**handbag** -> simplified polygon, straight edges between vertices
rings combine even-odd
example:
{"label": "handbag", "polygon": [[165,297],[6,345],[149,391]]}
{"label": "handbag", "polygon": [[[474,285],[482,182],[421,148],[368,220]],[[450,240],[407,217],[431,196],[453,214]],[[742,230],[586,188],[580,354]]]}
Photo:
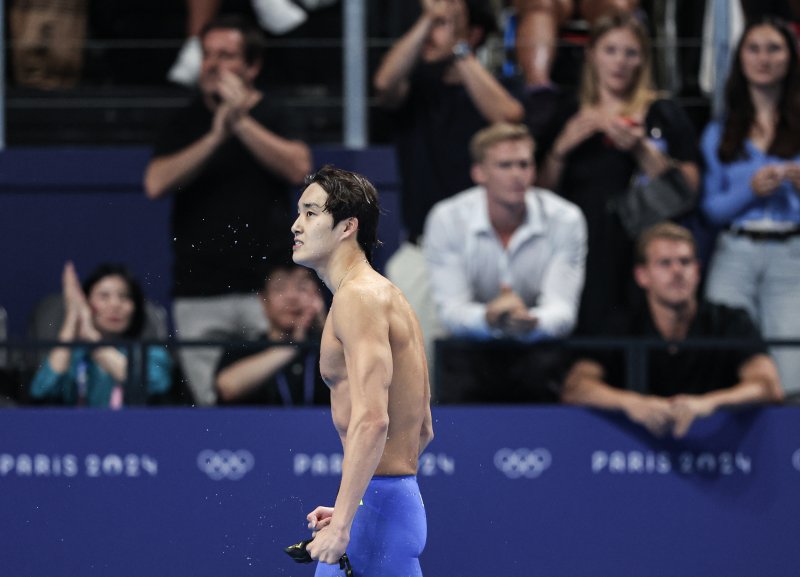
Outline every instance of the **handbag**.
{"label": "handbag", "polygon": [[635,177],[630,187],[623,193],[610,199],[610,209],[617,214],[623,227],[631,239],[635,239],[647,228],[660,222],[674,219],[694,210],[697,200],[697,193],[691,189],[678,166],[674,165],[655,178],[646,179]]}

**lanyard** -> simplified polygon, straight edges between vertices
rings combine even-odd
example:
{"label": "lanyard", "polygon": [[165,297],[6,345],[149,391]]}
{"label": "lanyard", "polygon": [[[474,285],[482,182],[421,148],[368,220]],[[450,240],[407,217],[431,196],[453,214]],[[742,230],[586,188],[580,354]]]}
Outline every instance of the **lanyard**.
{"label": "lanyard", "polygon": [[[306,354],[304,365],[303,380],[303,404],[308,405],[313,404],[314,399],[315,379],[315,375],[314,371],[317,357],[315,353],[310,352]],[[275,378],[282,401],[284,406],[291,406],[294,404],[292,399],[291,390],[284,369],[277,373]]]}

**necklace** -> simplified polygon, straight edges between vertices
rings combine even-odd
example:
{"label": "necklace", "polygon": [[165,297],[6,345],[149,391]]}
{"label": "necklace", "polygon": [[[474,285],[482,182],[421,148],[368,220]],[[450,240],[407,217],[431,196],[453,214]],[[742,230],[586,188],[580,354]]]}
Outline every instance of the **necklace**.
{"label": "necklace", "polygon": [[367,259],[365,258],[360,260],[359,260],[349,266],[340,280],[337,286],[337,293],[345,279],[354,267],[361,263],[366,263]]}

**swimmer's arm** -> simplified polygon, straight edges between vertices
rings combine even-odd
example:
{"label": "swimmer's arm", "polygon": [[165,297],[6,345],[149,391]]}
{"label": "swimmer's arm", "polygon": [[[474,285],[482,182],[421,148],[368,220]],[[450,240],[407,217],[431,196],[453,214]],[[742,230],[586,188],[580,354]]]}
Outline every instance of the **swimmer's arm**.
{"label": "swimmer's arm", "polygon": [[389,424],[388,407],[388,391],[393,375],[393,364],[389,338],[389,327],[385,304],[382,296],[358,287],[346,287],[336,294],[337,301],[331,311],[334,333],[341,342],[344,350],[351,407],[350,419],[347,431],[340,488],[336,499],[330,528],[349,538],[350,527],[359,504],[383,454]]}

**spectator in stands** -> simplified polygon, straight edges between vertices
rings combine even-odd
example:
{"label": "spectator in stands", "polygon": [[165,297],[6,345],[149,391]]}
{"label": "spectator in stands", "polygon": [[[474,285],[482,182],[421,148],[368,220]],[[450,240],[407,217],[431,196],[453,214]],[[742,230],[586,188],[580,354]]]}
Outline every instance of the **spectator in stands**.
{"label": "spectator in stands", "polygon": [[[568,335],[576,322],[586,251],[586,224],[577,206],[549,191],[531,186],[535,175],[533,140],[525,126],[499,123],[478,132],[471,141],[473,161],[472,176],[476,186],[435,204],[425,224],[424,249],[431,276],[433,296],[441,319],[450,336],[482,342],[504,338],[526,343]],[[438,360],[437,398],[441,402],[471,402],[554,401],[558,398],[545,379],[553,376],[558,355],[539,350],[510,348],[506,351],[472,346],[463,351],[454,350]]]}
{"label": "spectator in stands", "polygon": [[490,123],[499,121],[520,122],[524,112],[521,103],[475,58],[474,51],[496,27],[495,17],[484,0],[422,0],[422,13],[415,23],[388,52],[374,77],[374,84],[381,106],[393,111],[399,171],[402,183],[402,217],[408,238],[387,264],[387,275],[404,293],[420,319],[431,359],[430,342],[441,332],[431,303],[429,283],[420,246],[420,238],[428,211],[437,202],[471,186],[468,143],[473,134]]}
{"label": "spectator in stands", "polygon": [[[647,357],[647,380],[641,391],[625,390],[621,355],[603,353],[579,358],[571,367],[565,380],[562,398],[564,402],[623,412],[632,420],[658,436],[669,434],[679,438],[686,434],[695,419],[713,414],[719,408],[781,401],[783,396],[775,364],[760,341],[759,331],[745,311],[697,300],[697,291],[700,275],[693,237],[687,229],[672,223],[662,223],[647,229],[637,241],[635,279],[646,295],[646,305],[632,314],[620,317],[603,328],[607,336],[655,338],[664,341],[664,347],[651,351]],[[704,337],[749,340],[753,343],[743,349],[732,344],[730,349],[686,349],[679,344],[684,340]]]}
{"label": "spectator in stands", "polygon": [[[156,199],[173,194],[172,233],[174,252],[174,319],[179,340],[249,339],[267,330],[256,293],[261,286],[271,252],[289,246],[286,232],[291,225],[291,187],[300,183],[311,168],[311,155],[306,143],[291,138],[286,116],[274,113],[266,96],[252,85],[261,65],[261,32],[234,15],[211,22],[202,33],[203,57],[199,96],[177,115],[156,144],[153,157],[146,169],[144,184],[148,198]],[[207,406],[216,402],[212,376],[222,351],[217,348],[186,347],[179,352],[182,368],[197,404]]]}
{"label": "spectator in stands", "polygon": [[616,13],[623,14],[634,14],[639,4],[639,0],[512,0],[516,12],[515,49],[516,60],[525,86],[523,100],[526,113],[526,123],[536,139],[540,138],[542,131],[558,108],[558,102],[568,94],[552,82],[551,71],[557,55],[560,28],[570,20],[584,20],[591,26],[602,16]]}
{"label": "spectator in stands", "polygon": [[692,125],[681,108],[671,100],[662,97],[652,88],[650,47],[645,29],[635,18],[627,16],[602,17],[591,31],[584,68],[579,107],[569,106],[565,114],[559,115],[542,143],[546,150],[539,177],[539,185],[557,192],[580,207],[587,219],[589,249],[586,266],[586,278],[577,330],[578,334],[591,334],[604,322],[606,314],[629,303],[634,289],[628,275],[632,265],[633,241],[626,233],[617,215],[609,210],[609,201],[626,192],[634,175],[642,173],[652,179],[677,165],[691,189],[699,187],[698,149]]}
{"label": "spectator in stands", "polygon": [[[66,343],[93,343],[123,339],[136,339],[140,337],[145,323],[145,300],[139,283],[125,266],[117,264],[101,264],[81,286],[73,264],[66,262],[62,277],[65,317],[57,340]],[[124,404],[124,384],[133,376],[129,375],[129,349],[124,346],[103,346],[95,348],[81,347],[72,348],[56,347],[51,351],[30,384],[30,396],[34,399],[73,405],[119,408]],[[147,346],[146,361],[146,383],[148,394],[155,395],[166,393],[171,385],[171,358],[164,347]],[[141,364],[134,359],[133,368]]]}
{"label": "spectator in stands", "polygon": [[317,346],[302,347],[310,342],[318,341],[325,319],[325,307],[318,280],[311,270],[288,262],[277,262],[269,271],[260,296],[269,331],[262,339],[272,344],[255,353],[252,347],[227,349],[217,370],[216,383],[217,395],[221,404],[305,405],[330,403],[330,392],[320,376]]}
{"label": "spectator in stands", "polygon": [[545,89],[552,89],[550,73],[556,54],[559,27],[572,17],[586,20],[591,27],[600,17],[616,13],[629,15],[634,13],[639,4],[639,0],[514,0],[517,21],[516,36],[516,56],[528,90]]}
{"label": "spectator in stands", "polygon": [[[223,0],[185,0],[187,15],[187,38],[180,51],[177,59],[168,72],[168,79],[173,82],[187,86],[194,86],[200,73],[202,58],[202,47],[200,37],[202,31],[206,25],[217,17]],[[304,9],[290,0],[251,0],[251,5],[260,26],[265,30],[276,35],[285,34],[304,23],[308,17]],[[299,0],[306,9],[314,9],[332,4],[337,0]]]}
{"label": "spectator in stands", "polygon": [[702,38],[702,57],[699,75],[699,83],[704,93],[710,97],[712,105],[712,116],[717,119],[724,114],[725,83],[730,75],[730,68],[732,64],[735,44],[742,36],[746,23],[754,22],[769,16],[775,17],[787,21],[793,21],[795,32],[800,32],[800,0],[746,0],[723,2],[716,0],[706,0],[703,21]]}
{"label": "spectator in stands", "polygon": [[[724,120],[711,122],[703,133],[702,148],[706,163],[704,212],[716,224],[725,228],[718,238],[710,266],[706,294],[708,300],[745,308],[758,323],[767,339],[800,339],[800,317],[797,313],[800,291],[800,71],[796,40],[785,24],[770,18],[749,23],[737,47],[727,87]],[[773,351],[787,393],[800,393],[800,349],[778,347]]]}

